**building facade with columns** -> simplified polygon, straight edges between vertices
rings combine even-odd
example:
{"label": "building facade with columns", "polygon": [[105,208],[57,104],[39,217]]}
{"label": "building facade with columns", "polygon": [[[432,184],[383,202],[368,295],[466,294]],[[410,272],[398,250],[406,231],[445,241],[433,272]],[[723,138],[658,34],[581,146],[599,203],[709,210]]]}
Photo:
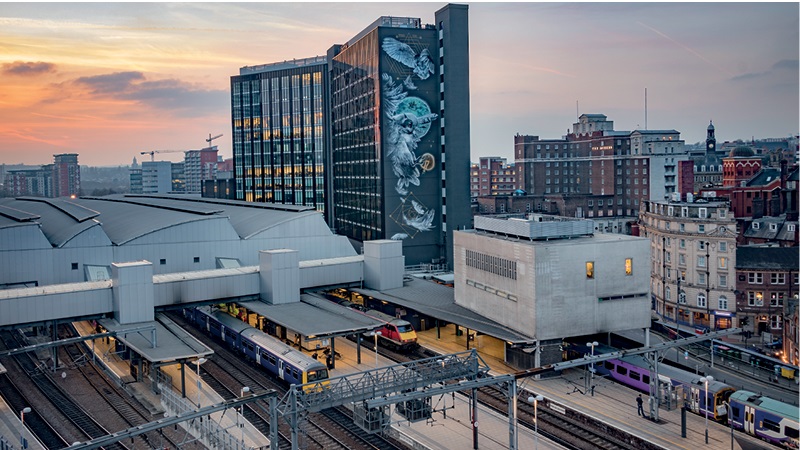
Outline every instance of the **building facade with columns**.
{"label": "building facade with columns", "polygon": [[736,223],[728,202],[700,199],[692,202],[672,201],[648,201],[643,203],[640,212],[640,225],[641,235],[650,239],[651,259],[651,306],[655,314],[666,321],[699,328],[715,330],[738,327],[735,290],[736,246]]}

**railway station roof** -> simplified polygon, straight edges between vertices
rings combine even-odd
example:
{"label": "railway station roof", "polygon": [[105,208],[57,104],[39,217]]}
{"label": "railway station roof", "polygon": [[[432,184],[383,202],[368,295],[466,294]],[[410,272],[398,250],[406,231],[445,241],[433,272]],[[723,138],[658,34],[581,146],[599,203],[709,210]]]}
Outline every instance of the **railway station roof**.
{"label": "railway station roof", "polygon": [[413,278],[409,281],[404,282],[404,287],[381,291],[359,288],[353,288],[352,290],[361,294],[392,303],[450,323],[456,324],[508,342],[514,345],[535,343],[536,339],[517,332],[496,322],[455,303],[453,288],[434,282]]}
{"label": "railway station roof", "polygon": [[335,337],[371,331],[382,326],[384,323],[367,316],[361,312],[337,304],[331,301],[309,294],[302,294],[300,301],[284,304],[272,305],[258,300],[238,303],[242,307],[266,317],[273,322],[308,337]]}
{"label": "railway station roof", "polygon": [[[158,313],[155,321],[122,325],[113,319],[101,319],[97,322],[109,331],[117,332],[117,338],[138,354],[151,363],[161,363],[186,359],[190,359],[208,356],[214,353],[210,348],[192,336],[163,314]],[[153,333],[149,330],[141,330],[149,326],[155,327],[155,346],[153,346]],[[128,333],[125,330],[139,330]]]}

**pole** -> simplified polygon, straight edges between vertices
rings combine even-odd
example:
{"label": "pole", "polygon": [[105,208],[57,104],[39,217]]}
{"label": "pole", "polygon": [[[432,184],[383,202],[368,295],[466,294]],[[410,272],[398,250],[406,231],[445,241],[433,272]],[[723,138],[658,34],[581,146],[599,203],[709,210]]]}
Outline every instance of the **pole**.
{"label": "pole", "polygon": [[206,358],[200,357],[196,362],[197,390],[196,396],[197,400],[197,405],[199,409],[201,406],[200,397],[200,393],[202,389],[202,381],[200,377],[200,365],[206,362]]}
{"label": "pole", "polygon": [[528,401],[534,403],[534,415],[535,437],[535,450],[538,450],[538,440],[539,436],[538,429],[538,402],[544,399],[542,395],[538,395],[534,396],[528,397]]}
{"label": "pole", "polygon": [[[244,406],[242,404],[240,414],[237,415],[237,425],[241,431],[241,439],[242,447],[245,448],[244,429],[244,419],[243,414],[244,410]],[[247,386],[241,387],[240,396],[243,398],[246,393],[250,392],[250,388]],[[242,420],[238,419],[241,415]]]}
{"label": "pole", "polygon": [[705,386],[704,402],[705,406],[705,440],[706,446],[708,443],[708,416],[709,412],[708,391],[708,385],[710,381],[714,381],[713,377],[709,375],[701,378],[701,382],[703,382]]}
{"label": "pole", "polygon": [[21,428],[20,433],[20,446],[23,450],[27,448],[24,437],[25,426],[24,425],[24,416],[26,413],[30,413],[32,411],[30,407],[26,407],[20,411]]}
{"label": "pole", "polygon": [[378,337],[383,334],[379,331],[375,331],[372,333],[374,337],[375,363],[375,367],[377,368],[379,367],[378,356]]}
{"label": "pole", "polygon": [[666,269],[666,238],[662,236],[662,317],[666,318]]}

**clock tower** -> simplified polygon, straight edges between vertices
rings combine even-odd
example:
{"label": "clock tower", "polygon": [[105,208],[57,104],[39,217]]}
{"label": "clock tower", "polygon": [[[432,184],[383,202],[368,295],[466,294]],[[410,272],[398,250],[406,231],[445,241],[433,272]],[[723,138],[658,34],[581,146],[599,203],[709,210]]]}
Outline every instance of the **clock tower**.
{"label": "clock tower", "polygon": [[711,120],[707,129],[706,148],[706,152],[707,154],[715,152],[716,148],[715,129],[712,122]]}

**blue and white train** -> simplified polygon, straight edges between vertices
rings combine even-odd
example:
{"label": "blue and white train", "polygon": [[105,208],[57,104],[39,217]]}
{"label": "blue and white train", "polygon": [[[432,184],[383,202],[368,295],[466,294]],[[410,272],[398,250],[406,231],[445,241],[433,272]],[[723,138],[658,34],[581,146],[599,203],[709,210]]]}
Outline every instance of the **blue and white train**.
{"label": "blue and white train", "polygon": [[327,366],[298,350],[293,348],[240,320],[223,311],[207,307],[187,308],[183,310],[185,318],[214,337],[224,342],[229,346],[288,384],[303,385],[305,391],[318,391],[326,387],[329,383],[329,376]]}

